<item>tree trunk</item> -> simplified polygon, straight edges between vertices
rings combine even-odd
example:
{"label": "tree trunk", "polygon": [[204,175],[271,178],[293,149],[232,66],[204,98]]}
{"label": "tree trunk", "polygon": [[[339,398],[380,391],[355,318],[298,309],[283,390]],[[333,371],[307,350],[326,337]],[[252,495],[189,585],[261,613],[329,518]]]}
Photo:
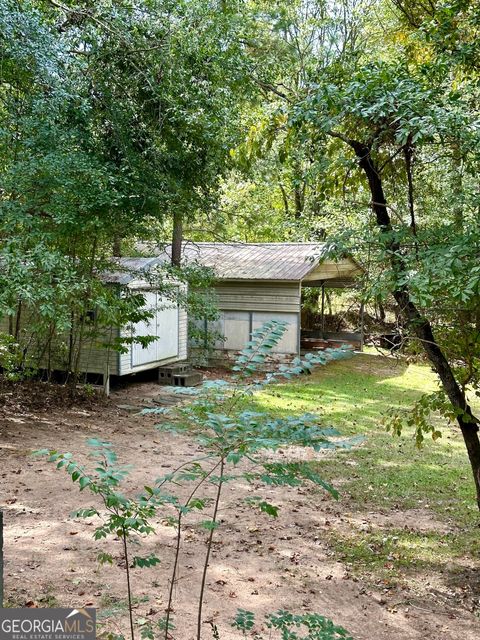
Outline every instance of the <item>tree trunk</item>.
{"label": "tree trunk", "polygon": [[116,257],[122,257],[122,239],[121,235],[117,234],[115,234],[113,241],[112,250],[113,256]]}
{"label": "tree trunk", "polygon": [[[478,420],[473,414],[464,394],[456,380],[446,357],[437,343],[430,323],[420,312],[410,298],[408,287],[405,285],[392,292],[402,314],[405,318],[409,326],[420,340],[428,357],[440,379],[442,386],[452,405],[458,412],[457,421],[461,431],[467,451],[474,478],[478,506],[480,510],[480,445]],[[391,223],[381,177],[372,159],[369,146],[350,139],[349,143],[355,151],[361,168],[364,172],[369,184],[372,200],[371,206],[376,218],[377,225],[386,233],[392,230]],[[405,265],[399,253],[400,246],[397,240],[387,239],[387,247],[391,253],[391,265],[398,274],[405,270]]]}
{"label": "tree trunk", "polygon": [[284,206],[285,216],[288,221],[288,219],[290,214],[289,209],[288,195],[287,194],[285,188],[282,183],[279,183],[279,187],[281,191]]}
{"label": "tree trunk", "polygon": [[180,267],[181,263],[182,250],[183,232],[183,217],[180,211],[176,210],[174,214],[173,221],[172,245],[171,256],[171,265]]}
{"label": "tree trunk", "polygon": [[378,300],[375,307],[376,315],[376,319],[381,321],[383,323],[385,322],[386,316],[385,308],[383,306],[382,301]]}
{"label": "tree trunk", "polygon": [[301,189],[299,185],[295,185],[294,191],[295,211],[295,219],[297,220],[301,218],[303,210],[303,206],[302,193]]}
{"label": "tree trunk", "polygon": [[14,335],[15,341],[18,341],[21,326],[22,308],[22,303],[20,300],[18,303],[16,317],[15,322]]}

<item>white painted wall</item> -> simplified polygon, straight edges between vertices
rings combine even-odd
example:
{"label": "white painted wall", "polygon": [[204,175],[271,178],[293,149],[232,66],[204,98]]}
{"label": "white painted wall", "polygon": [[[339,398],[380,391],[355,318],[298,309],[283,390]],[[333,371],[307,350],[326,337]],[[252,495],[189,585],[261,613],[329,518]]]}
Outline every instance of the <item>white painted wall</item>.
{"label": "white painted wall", "polygon": [[155,336],[156,340],[145,347],[137,343],[132,344],[131,355],[131,366],[133,370],[137,367],[167,359],[178,355],[179,349],[179,317],[178,306],[154,292],[144,292],[145,302],[145,309],[152,311],[153,317],[135,324],[132,331],[132,336]]}
{"label": "white painted wall", "polygon": [[253,312],[253,330],[260,328],[264,323],[272,320],[281,321],[287,323],[287,328],[281,340],[272,350],[273,353],[287,353],[298,354],[299,313],[283,313],[261,312]]}
{"label": "white painted wall", "polygon": [[224,342],[219,341],[216,346],[219,349],[230,351],[238,351],[244,348],[247,342],[250,340],[251,332],[259,328],[265,323],[272,320],[282,321],[287,323],[287,328],[281,340],[272,351],[273,353],[292,354],[298,354],[299,313],[293,313],[266,311],[264,312],[255,311],[221,311],[219,320],[215,327],[219,329],[225,338]]}

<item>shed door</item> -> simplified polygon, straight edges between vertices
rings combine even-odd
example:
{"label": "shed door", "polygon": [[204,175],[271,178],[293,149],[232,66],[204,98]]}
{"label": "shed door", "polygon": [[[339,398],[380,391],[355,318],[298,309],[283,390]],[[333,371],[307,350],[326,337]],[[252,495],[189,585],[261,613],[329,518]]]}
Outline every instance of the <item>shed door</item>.
{"label": "shed door", "polygon": [[178,306],[171,301],[158,296],[157,323],[157,359],[162,360],[177,356],[179,352],[179,311]]}
{"label": "shed door", "polygon": [[299,315],[294,313],[260,312],[253,312],[253,330],[258,329],[266,322],[273,320],[282,321],[287,323],[286,330],[278,344],[272,350],[273,353],[298,354],[299,342]]}
{"label": "shed door", "polygon": [[132,344],[132,368],[161,361],[178,355],[178,307],[165,299],[152,292],[144,292],[145,308],[153,311],[153,317],[135,324],[134,335],[141,336],[155,336],[156,340],[151,342],[147,347],[143,348],[141,344]]}
{"label": "shed door", "polygon": [[240,350],[244,348],[246,343],[250,340],[251,322],[251,316],[250,312],[238,311],[224,311],[224,330],[225,340],[223,348],[229,350]]}

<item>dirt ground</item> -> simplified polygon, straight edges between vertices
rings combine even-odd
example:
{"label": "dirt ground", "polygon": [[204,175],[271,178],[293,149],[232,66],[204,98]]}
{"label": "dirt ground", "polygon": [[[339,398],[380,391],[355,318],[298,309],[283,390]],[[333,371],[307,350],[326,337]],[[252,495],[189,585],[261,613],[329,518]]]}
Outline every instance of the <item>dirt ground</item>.
{"label": "dirt ground", "polygon": [[[48,448],[74,452],[80,461],[87,461],[86,438],[95,437],[112,442],[121,462],[134,465],[124,489],[134,495],[146,484],[195,455],[199,448],[190,438],[154,431],[155,416],[135,414],[135,408],[147,405],[160,389],[153,382],[142,382],[115,391],[108,403],[72,405],[65,396],[61,406],[50,403],[9,402],[0,412],[0,503],[5,519],[5,595],[9,606],[94,606],[105,630],[126,633],[125,582],[119,541],[95,542],[92,537],[94,522],[78,520],[69,515],[76,509],[95,504],[95,497],[86,490],[80,494],[67,475],[30,454],[33,449]],[[405,514],[373,513],[342,505],[317,489],[291,488],[270,489],[263,493],[281,507],[277,520],[256,513],[241,502],[251,488],[229,484],[227,488],[209,571],[203,619],[205,639],[212,637],[211,621],[218,626],[221,640],[242,637],[229,625],[238,607],[256,612],[257,623],[253,631],[262,633],[262,614],[284,608],[297,613],[310,611],[321,613],[347,629],[356,640],[477,640],[480,636],[480,619],[460,606],[452,593],[442,588],[441,575],[421,575],[411,587],[391,589],[389,584],[373,586],[354,578],[325,542],[325,532],[337,527],[389,527],[392,517],[413,528],[441,528],[427,513],[414,512]],[[160,521],[155,523],[157,534],[142,541],[141,556],[153,551],[162,561],[156,568],[132,570],[136,620],[155,620],[165,615],[168,585],[173,558],[175,531]],[[193,521],[186,531],[175,592],[173,637],[179,640],[193,640],[201,567],[205,551],[206,532]],[[99,566],[96,560],[99,551],[109,551],[115,558],[113,566]]]}

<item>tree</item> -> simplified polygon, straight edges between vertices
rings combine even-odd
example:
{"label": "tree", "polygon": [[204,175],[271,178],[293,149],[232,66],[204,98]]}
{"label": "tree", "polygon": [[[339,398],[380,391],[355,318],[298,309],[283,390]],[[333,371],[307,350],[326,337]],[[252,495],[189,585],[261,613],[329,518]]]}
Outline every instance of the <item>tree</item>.
{"label": "tree", "polygon": [[[75,368],[74,344],[80,344],[87,310],[99,305],[106,310],[113,303],[96,276],[107,266],[110,258],[132,248],[137,237],[157,239],[168,232],[173,216],[180,230],[182,220],[212,206],[228,152],[240,130],[234,114],[249,94],[245,73],[246,59],[238,35],[248,28],[236,13],[213,2],[157,0],[81,2],[49,0],[8,0],[0,9],[2,27],[0,93],[0,151],[2,232],[0,238],[1,284],[0,314],[12,317],[12,332],[18,335],[26,307],[34,308],[39,320],[37,334],[40,356],[56,336],[70,332],[71,368]],[[131,312],[139,312],[136,301]]]}
{"label": "tree", "polygon": [[[310,61],[303,82],[295,91],[278,100],[283,77],[274,82],[270,97],[278,106],[253,133],[241,153],[250,158],[273,149],[273,140],[282,141],[286,156],[292,148],[308,144],[323,182],[324,211],[337,210],[335,220],[352,242],[330,235],[331,244],[371,253],[379,271],[371,291],[378,297],[393,296],[407,332],[419,341],[439,377],[446,402],[442,404],[445,414],[455,417],[463,437],[471,465],[480,508],[480,446],[477,417],[473,415],[469,399],[479,388],[479,335],[480,281],[477,261],[479,245],[478,207],[479,201],[475,175],[478,171],[480,141],[475,123],[478,119],[478,75],[465,51],[471,49],[475,11],[465,2],[452,3],[465,11],[455,18],[454,9],[428,3],[436,15],[432,26],[429,12],[422,14],[423,3],[398,3],[421,16],[421,29],[411,19],[407,29],[388,3],[376,3],[376,10],[393,39],[391,45],[378,41],[371,20],[367,24],[351,13],[350,29],[362,47],[354,46],[347,51],[339,46],[328,56],[319,44],[308,53]],[[441,47],[439,34],[449,30],[453,44],[458,44],[460,23],[470,29],[461,39],[470,46]],[[346,36],[330,12],[333,42],[343,43]],[[293,9],[298,17],[304,4],[298,2]],[[373,215],[373,221],[367,214],[369,208]]]}

